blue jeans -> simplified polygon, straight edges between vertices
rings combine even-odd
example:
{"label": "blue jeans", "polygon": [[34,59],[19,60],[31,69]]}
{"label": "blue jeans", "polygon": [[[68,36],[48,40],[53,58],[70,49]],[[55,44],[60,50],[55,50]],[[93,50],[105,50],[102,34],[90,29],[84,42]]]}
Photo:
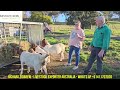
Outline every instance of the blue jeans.
{"label": "blue jeans", "polygon": [[[92,52],[91,50],[91,54],[88,61],[88,64],[85,70],[84,69],[84,74],[88,74],[90,71],[93,64],[96,59],[97,59],[97,70],[96,74],[100,74],[98,75],[102,74],[102,63],[103,65],[102,60],[104,58],[100,58],[98,55],[98,54],[101,50],[101,48],[93,47]],[[107,51],[105,51],[104,56],[106,52]]]}
{"label": "blue jeans", "polygon": [[72,54],[75,49],[76,62],[76,64],[74,65],[78,66],[80,59],[80,48],[74,46],[70,46],[69,55],[68,63],[71,63],[72,59]]}

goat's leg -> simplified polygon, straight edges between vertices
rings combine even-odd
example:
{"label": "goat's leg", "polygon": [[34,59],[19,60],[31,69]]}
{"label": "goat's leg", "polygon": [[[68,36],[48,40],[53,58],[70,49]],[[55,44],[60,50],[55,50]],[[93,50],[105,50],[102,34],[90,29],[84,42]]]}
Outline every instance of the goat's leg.
{"label": "goat's leg", "polygon": [[45,64],[42,68],[43,69],[45,74],[47,74],[47,69]]}
{"label": "goat's leg", "polygon": [[49,56],[44,60],[48,63],[50,63],[50,56]]}
{"label": "goat's leg", "polygon": [[60,54],[60,60],[61,62],[64,58],[64,53],[62,51]]}
{"label": "goat's leg", "polygon": [[42,65],[40,69],[41,73],[43,73]]}
{"label": "goat's leg", "polygon": [[38,67],[35,66],[35,68],[34,66],[35,74],[38,74],[38,70],[39,72]]}
{"label": "goat's leg", "polygon": [[30,73],[30,67],[28,65],[28,69],[27,73]]}
{"label": "goat's leg", "polygon": [[23,74],[23,69],[24,71],[23,65],[24,65],[22,61],[21,64],[21,70],[20,74]]}

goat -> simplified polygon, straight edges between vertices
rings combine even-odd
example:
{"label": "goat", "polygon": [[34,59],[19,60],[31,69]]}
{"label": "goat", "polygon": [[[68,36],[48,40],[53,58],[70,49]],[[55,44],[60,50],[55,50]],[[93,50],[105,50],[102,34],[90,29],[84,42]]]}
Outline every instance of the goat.
{"label": "goat", "polygon": [[61,62],[64,58],[64,54],[66,46],[67,45],[65,45],[61,43],[56,44],[52,45],[51,45],[48,43],[47,42],[44,38],[42,41],[42,45],[46,45],[43,47],[44,50],[48,52],[48,53],[52,55],[59,54],[60,54],[60,60]]}
{"label": "goat", "polygon": [[[41,71],[43,69],[45,73],[46,74],[47,74],[47,70],[46,66],[47,64],[45,60],[45,58],[49,56],[48,54],[42,54],[42,55],[38,53],[32,53],[25,51],[23,51],[20,56],[21,66],[21,74],[23,74],[23,68],[24,62],[28,67],[28,74],[30,71],[30,67],[33,67],[35,71],[35,74],[38,74],[38,72],[40,69],[41,67]],[[43,64],[42,66],[43,62],[45,62],[44,65]]]}

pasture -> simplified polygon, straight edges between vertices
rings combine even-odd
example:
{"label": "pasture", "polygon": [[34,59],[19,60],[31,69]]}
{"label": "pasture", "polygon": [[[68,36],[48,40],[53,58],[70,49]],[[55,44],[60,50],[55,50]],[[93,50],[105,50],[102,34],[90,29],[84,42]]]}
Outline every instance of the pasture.
{"label": "pasture", "polygon": [[[79,68],[76,70],[72,70],[73,67],[75,63],[75,58],[73,54],[72,66],[65,66],[68,60],[68,56],[69,46],[67,49],[66,47],[65,58],[61,63],[59,60],[59,55],[55,55],[51,57],[51,64],[50,62],[47,66],[48,70],[48,74],[75,74],[75,75],[79,74],[83,74],[83,71],[87,65],[90,52],[88,51],[88,47],[92,39],[95,28],[95,26],[94,26],[90,29],[85,29],[86,38],[83,44],[83,48],[80,53],[80,61]],[[107,52],[105,57],[103,61],[103,74],[106,75],[113,75],[113,79],[120,79],[120,46],[120,23],[118,22],[109,22],[109,24],[108,24],[112,31],[112,35],[109,50]],[[61,25],[51,25],[53,32],[52,34],[46,34],[45,37],[48,41],[51,44],[55,44],[60,42],[66,45],[68,45],[68,41],[70,32],[74,27],[73,26]],[[20,64],[18,63],[16,64],[12,64],[14,65],[9,67],[11,68],[6,68],[5,66],[4,70],[0,69],[0,75],[3,75],[0,77],[7,77],[8,74],[18,74],[20,73],[19,68],[20,70]],[[95,62],[92,69],[91,74],[94,74],[96,70],[96,62]],[[25,68],[24,71],[25,74],[27,74],[27,68]],[[35,71],[31,70],[30,74],[34,74],[34,72]],[[40,71],[39,74],[41,74]],[[6,76],[3,76],[4,75]]]}

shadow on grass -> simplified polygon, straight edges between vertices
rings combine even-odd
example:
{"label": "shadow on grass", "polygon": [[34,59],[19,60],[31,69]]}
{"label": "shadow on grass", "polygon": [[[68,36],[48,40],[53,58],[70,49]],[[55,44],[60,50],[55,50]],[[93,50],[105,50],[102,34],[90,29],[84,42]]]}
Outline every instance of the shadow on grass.
{"label": "shadow on grass", "polygon": [[120,37],[116,36],[110,38],[116,40],[120,41]]}
{"label": "shadow on grass", "polygon": [[65,33],[59,32],[53,32],[53,34],[63,34]]}

